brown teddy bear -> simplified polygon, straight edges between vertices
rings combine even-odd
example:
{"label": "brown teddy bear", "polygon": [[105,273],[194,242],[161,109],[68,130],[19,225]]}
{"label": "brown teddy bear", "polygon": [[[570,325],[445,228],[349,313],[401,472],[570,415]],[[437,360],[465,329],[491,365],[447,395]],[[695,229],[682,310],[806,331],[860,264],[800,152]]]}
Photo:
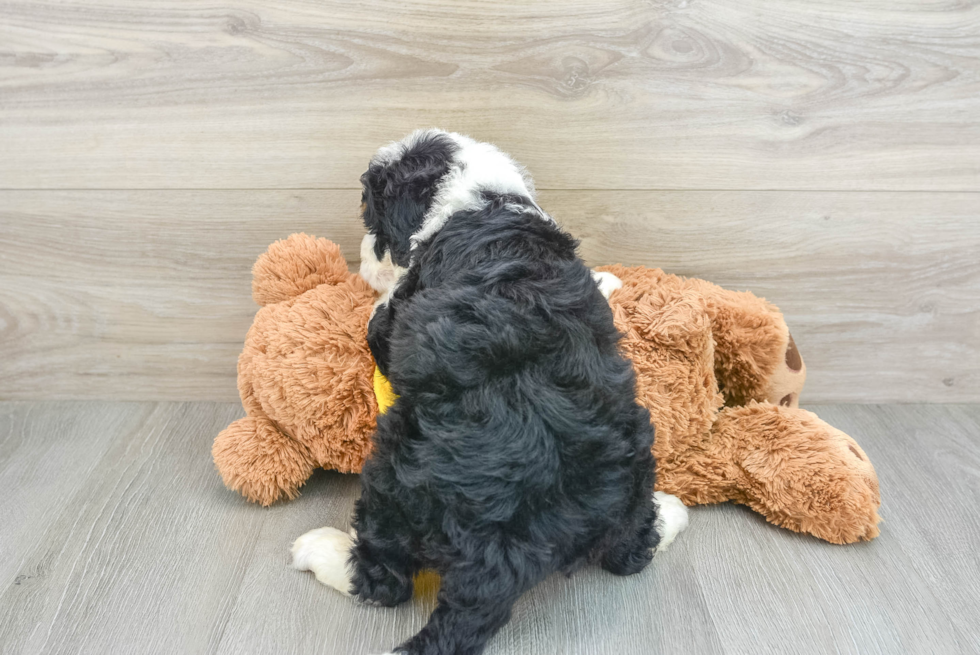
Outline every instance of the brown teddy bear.
{"label": "brown teddy bear", "polygon": [[[678,496],[687,505],[732,501],[750,506],[773,523],[835,543],[849,543],[877,537],[879,495],[876,474],[866,455],[852,438],[797,406],[806,368],[777,307],[751,294],[728,291],[702,280],[686,279],[643,267],[608,266],[597,269],[616,276],[623,284],[609,296],[616,324],[625,335],[621,345],[635,365],[638,400],[650,410],[656,430],[657,490]],[[376,390],[384,398],[384,380],[377,380],[365,335],[376,294],[359,276],[350,273],[337,245],[299,233],[272,245],[253,268],[253,297],[260,306],[238,364],[238,387],[247,416],[231,424],[214,440],[213,455],[226,486],[263,505],[294,496],[316,467],[358,473],[370,449],[378,408]]]}

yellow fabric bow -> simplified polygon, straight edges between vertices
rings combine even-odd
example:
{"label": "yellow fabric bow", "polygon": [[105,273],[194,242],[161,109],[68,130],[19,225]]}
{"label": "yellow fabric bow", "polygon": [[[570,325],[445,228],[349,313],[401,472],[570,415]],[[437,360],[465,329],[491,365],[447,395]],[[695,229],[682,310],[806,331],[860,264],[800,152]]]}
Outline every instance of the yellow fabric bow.
{"label": "yellow fabric bow", "polygon": [[381,374],[380,370],[376,366],[375,370],[373,384],[378,406],[379,415],[385,413],[394,403],[398,397],[394,392],[390,383],[385,376]]}

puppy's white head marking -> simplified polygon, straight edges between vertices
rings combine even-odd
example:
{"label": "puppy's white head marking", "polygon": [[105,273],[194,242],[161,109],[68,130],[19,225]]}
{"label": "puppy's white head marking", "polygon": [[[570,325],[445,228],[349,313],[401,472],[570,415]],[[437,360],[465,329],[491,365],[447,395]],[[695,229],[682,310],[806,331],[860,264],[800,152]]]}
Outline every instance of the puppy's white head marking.
{"label": "puppy's white head marking", "polygon": [[452,214],[465,209],[477,209],[486,203],[485,193],[509,194],[529,198],[536,208],[534,185],[526,169],[492,144],[476,141],[467,136],[456,133],[444,133],[455,142],[458,148],[454,156],[448,172],[439,183],[433,203],[426,213],[421,229],[412,236],[412,248],[433,235],[443,226]]}
{"label": "puppy's white head marking", "polygon": [[375,251],[376,235],[369,233],[363,237],[360,249],[361,260],[359,273],[375,290],[384,295],[390,291],[401,276],[408,270],[397,265],[392,262],[390,249],[386,249],[383,259],[379,260]]}
{"label": "puppy's white head marking", "polygon": [[397,268],[409,266],[417,246],[437,233],[454,213],[464,210],[476,210],[491,202],[493,196],[512,196],[526,199],[525,203],[515,203],[513,207],[538,219],[553,220],[536,205],[534,185],[524,168],[492,144],[479,142],[461,134],[435,129],[423,129],[379,149],[361,179],[364,186],[364,221],[374,240],[362,242],[362,275],[379,291],[390,290],[400,275]]}

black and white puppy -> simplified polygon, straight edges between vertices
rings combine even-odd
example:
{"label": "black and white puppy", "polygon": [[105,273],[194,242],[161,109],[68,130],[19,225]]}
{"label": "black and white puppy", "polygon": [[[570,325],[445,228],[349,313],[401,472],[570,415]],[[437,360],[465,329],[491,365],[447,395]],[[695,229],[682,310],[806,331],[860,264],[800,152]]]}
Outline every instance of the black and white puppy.
{"label": "black and white puppy", "polygon": [[476,655],[505,622],[520,595],[555,571],[569,573],[591,561],[620,576],[638,572],[687,525],[686,510],[675,497],[654,493],[653,433],[649,413],[635,402],[633,369],[617,348],[619,337],[605,297],[619,282],[614,276],[593,276],[576,254],[577,243],[537,206],[532,183],[521,167],[493,146],[453,133],[426,129],[379,150],[363,177],[363,218],[369,233],[363,241],[361,274],[383,295],[369,324],[368,341],[378,366],[400,398],[379,418],[373,453],[365,465],[351,535],[332,528],[313,530],[293,545],[293,566],[314,572],[320,581],[366,602],[392,606],[411,598],[415,573],[434,568],[442,577],[437,605],[424,629],[395,650],[413,655]]}

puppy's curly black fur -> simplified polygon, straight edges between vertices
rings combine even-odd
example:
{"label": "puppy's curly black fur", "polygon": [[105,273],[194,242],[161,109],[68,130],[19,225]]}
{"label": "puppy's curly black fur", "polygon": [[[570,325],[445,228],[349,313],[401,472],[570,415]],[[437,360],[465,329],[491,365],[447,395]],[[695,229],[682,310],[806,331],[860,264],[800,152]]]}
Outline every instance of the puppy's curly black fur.
{"label": "puppy's curly black fur", "polygon": [[364,218],[380,260],[386,254],[407,270],[370,322],[368,340],[374,356],[400,398],[379,420],[373,452],[362,473],[362,496],[356,504],[353,591],[361,599],[391,606],[411,598],[413,574],[426,567],[442,574],[438,605],[422,631],[395,650],[416,655],[475,655],[507,620],[518,596],[553,572],[570,572],[591,561],[620,576],[644,569],[659,538],[654,528],[652,433],[649,413],[635,402],[633,369],[617,349],[618,336],[608,304],[576,252],[577,242],[540,210],[530,196],[482,190],[480,205],[453,212],[434,235],[412,244],[456,153],[456,143],[438,132],[414,141],[395,159],[376,161],[364,176]]}

